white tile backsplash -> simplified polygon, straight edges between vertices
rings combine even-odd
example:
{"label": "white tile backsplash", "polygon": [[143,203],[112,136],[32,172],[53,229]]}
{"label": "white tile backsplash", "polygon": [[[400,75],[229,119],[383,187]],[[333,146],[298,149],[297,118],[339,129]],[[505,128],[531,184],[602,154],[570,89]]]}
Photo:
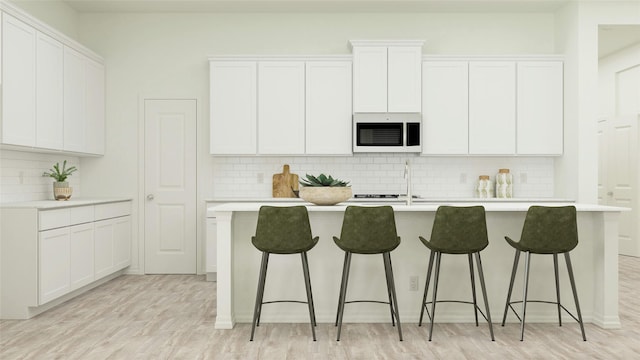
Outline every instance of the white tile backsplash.
{"label": "white tile backsplash", "polygon": [[42,176],[43,172],[47,171],[57,162],[61,163],[67,159],[67,166],[75,166],[79,169],[68,178],[70,185],[73,189],[73,193],[72,197],[80,197],[80,162],[78,157],[69,156],[57,154],[45,154],[6,150],[0,150],[0,203],[42,200],[53,199],[52,178]]}
{"label": "white tile backsplash", "polygon": [[[357,154],[351,157],[216,157],[212,158],[213,182],[213,196],[217,198],[224,197],[272,197],[272,175],[281,172],[283,164],[289,164],[291,172],[297,174],[302,178],[307,173],[315,175],[323,173],[351,182],[354,194],[361,193],[377,193],[400,194],[406,193],[406,181],[404,177],[404,161],[409,160],[412,173],[412,193],[424,197],[469,198],[474,196],[474,189],[479,175],[490,175],[493,179],[500,168],[509,168],[514,178],[514,197],[527,198],[550,198],[554,196],[554,159],[550,157],[426,157],[413,154]],[[261,173],[264,181],[259,183]]]}

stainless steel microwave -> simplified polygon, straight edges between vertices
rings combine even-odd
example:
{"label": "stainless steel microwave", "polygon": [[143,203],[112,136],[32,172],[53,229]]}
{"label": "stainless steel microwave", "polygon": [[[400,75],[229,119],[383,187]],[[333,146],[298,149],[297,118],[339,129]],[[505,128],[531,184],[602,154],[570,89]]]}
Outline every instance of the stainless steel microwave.
{"label": "stainless steel microwave", "polygon": [[353,152],[421,152],[421,113],[356,113],[353,117]]}

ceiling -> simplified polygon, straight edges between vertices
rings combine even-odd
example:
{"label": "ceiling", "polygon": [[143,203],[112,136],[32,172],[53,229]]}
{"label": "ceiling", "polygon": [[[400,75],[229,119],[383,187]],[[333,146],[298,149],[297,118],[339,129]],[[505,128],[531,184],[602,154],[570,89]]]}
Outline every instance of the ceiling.
{"label": "ceiling", "polygon": [[[60,0],[79,13],[112,12],[264,12],[332,12],[370,12],[374,13],[391,12],[554,12],[572,0],[278,0],[114,0]],[[599,30],[599,57],[603,57],[640,42],[640,25],[602,25]],[[13,0],[16,2],[36,0]],[[615,0],[595,0],[607,2]],[[589,0],[573,0],[574,1],[591,1]]]}
{"label": "ceiling", "polygon": [[569,1],[567,0],[275,0],[152,0],[62,0],[67,5],[79,12],[417,12],[422,11],[427,12],[462,12],[545,12],[554,11]]}
{"label": "ceiling", "polygon": [[599,58],[602,58],[622,49],[636,44],[640,44],[640,25],[600,25],[599,30],[598,44],[599,46]]}

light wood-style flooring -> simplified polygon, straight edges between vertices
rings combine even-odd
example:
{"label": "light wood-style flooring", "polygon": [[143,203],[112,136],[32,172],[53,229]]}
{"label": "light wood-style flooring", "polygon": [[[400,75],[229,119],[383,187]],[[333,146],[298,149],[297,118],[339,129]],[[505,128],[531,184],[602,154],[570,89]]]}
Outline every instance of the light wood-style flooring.
{"label": "light wood-style flooring", "polygon": [[[504,327],[495,326],[495,342],[490,341],[486,323],[477,328],[472,324],[435,324],[433,342],[427,341],[428,326],[419,327],[414,323],[403,323],[404,341],[398,342],[397,331],[389,324],[344,324],[341,342],[335,342],[336,328],[331,324],[317,324],[317,342],[312,342],[308,324],[263,324],[257,329],[255,342],[249,342],[251,325],[239,324],[232,330],[215,330],[215,283],[205,282],[203,276],[162,275],[122,276],[30,320],[0,320],[0,359],[292,359],[570,359],[640,359],[640,258],[620,256],[620,314],[623,328],[615,330],[606,330],[586,323],[587,342],[582,342],[577,324],[569,321],[559,328],[556,324],[527,324],[524,343],[519,341],[519,325],[513,322]],[[496,314],[493,321],[498,322],[502,314]]]}

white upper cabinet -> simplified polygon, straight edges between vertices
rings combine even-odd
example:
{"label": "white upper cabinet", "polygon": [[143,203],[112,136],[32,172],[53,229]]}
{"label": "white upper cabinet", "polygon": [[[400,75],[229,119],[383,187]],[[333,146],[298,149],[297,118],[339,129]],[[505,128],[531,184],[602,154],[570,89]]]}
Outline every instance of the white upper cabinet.
{"label": "white upper cabinet", "polygon": [[516,74],[514,61],[474,61],[469,64],[469,153],[479,155],[493,155],[516,154]]}
{"label": "white upper cabinet", "polygon": [[282,154],[304,154],[305,130],[305,66],[303,61],[265,61],[258,64],[258,153],[263,154],[275,155]]}
{"label": "white upper cabinet", "polygon": [[528,61],[526,62],[518,62],[517,67],[517,153],[523,155],[539,154],[554,155],[559,155],[563,153],[563,72],[562,61]]}
{"label": "white upper cabinet", "polygon": [[423,88],[422,92],[423,100],[422,108],[423,124],[422,136],[423,142],[423,154],[430,155],[449,155],[468,154],[469,131],[468,124],[469,99],[468,94],[468,61],[424,61],[422,70]]}
{"label": "white upper cabinet", "polygon": [[105,153],[105,74],[104,65],[89,59],[85,59],[85,121],[86,125],[85,130],[86,147],[84,152],[91,154],[102,155]]}
{"label": "white upper cabinet", "polygon": [[253,61],[211,61],[210,66],[210,150],[211,154],[223,155],[228,154],[256,154],[257,148],[256,134],[257,116],[257,63]]}
{"label": "white upper cabinet", "polygon": [[36,58],[36,140],[35,147],[59,150],[63,149],[63,45],[58,41],[46,35],[37,33]]}
{"label": "white upper cabinet", "polygon": [[12,10],[12,15],[2,12],[2,115],[2,133],[0,139],[2,145],[18,146],[22,150],[47,152],[56,151],[71,152],[75,155],[104,155],[105,97],[104,64],[92,59],[99,59],[88,50],[72,40],[25,14],[21,14],[18,10]]}
{"label": "white upper cabinet", "polygon": [[34,28],[4,12],[2,22],[2,143],[6,144],[26,146],[36,146],[36,36],[37,32]]}
{"label": "white upper cabinet", "polygon": [[354,62],[353,69],[354,73],[353,78],[353,86],[354,90],[353,107],[353,112],[387,112],[387,47],[382,47],[368,46],[358,47],[354,46],[353,51],[353,56]]}
{"label": "white upper cabinet", "polygon": [[64,134],[64,151],[82,152],[86,149],[85,130],[85,60],[83,55],[76,51],[70,48],[65,46],[64,51]]}
{"label": "white upper cabinet", "polygon": [[347,155],[352,153],[352,71],[352,63],[348,61],[307,61],[306,66],[306,138],[306,154],[319,155]]}
{"label": "white upper cabinet", "polygon": [[210,58],[210,142],[210,153],[216,155],[338,155],[351,154],[352,74],[352,62],[343,58],[307,57],[294,57],[270,58],[250,57],[233,59]]}
{"label": "white upper cabinet", "polygon": [[422,52],[421,47],[411,46],[396,46],[388,48],[388,75],[387,112],[421,112],[421,64]]}
{"label": "white upper cabinet", "polygon": [[353,112],[421,112],[421,77],[422,41],[352,41],[353,51],[353,85],[354,91]]}

